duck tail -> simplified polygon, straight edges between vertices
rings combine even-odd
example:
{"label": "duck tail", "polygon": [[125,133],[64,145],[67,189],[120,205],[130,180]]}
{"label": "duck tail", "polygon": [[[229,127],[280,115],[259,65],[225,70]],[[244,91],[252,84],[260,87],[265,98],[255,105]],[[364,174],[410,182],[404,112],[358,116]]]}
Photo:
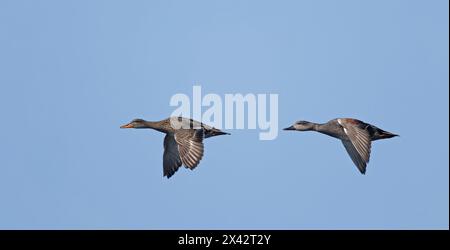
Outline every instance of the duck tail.
{"label": "duck tail", "polygon": [[390,138],[395,137],[400,135],[396,134],[386,131],[379,129],[378,130],[376,134],[375,138],[374,138],[371,140],[386,139]]}
{"label": "duck tail", "polygon": [[230,135],[230,133],[224,132],[220,130],[216,129],[213,129],[205,131],[205,138],[214,137],[212,136],[226,135]]}

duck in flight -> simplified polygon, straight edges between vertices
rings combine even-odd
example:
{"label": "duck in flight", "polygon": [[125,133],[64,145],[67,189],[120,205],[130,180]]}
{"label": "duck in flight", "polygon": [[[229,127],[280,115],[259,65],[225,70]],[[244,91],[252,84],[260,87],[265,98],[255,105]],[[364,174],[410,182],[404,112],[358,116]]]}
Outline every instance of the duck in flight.
{"label": "duck in flight", "polygon": [[140,119],[134,119],[129,123],[122,126],[119,128],[131,128],[140,129],[142,128],[153,129],[166,134],[164,141],[163,166],[163,176],[170,178],[178,169],[182,165],[192,170],[198,165],[204,154],[204,150],[203,139],[215,136],[229,134],[220,130],[194,120],[182,117],[172,117],[159,121],[153,122]]}
{"label": "duck in flight", "polygon": [[385,131],[375,126],[356,119],[348,118],[339,118],[328,121],[327,123],[321,124],[305,121],[299,121],[284,130],[309,131],[315,131],[340,139],[352,160],[362,174],[365,174],[366,170],[366,166],[369,161],[371,150],[371,142],[377,140],[391,138],[399,135]]}

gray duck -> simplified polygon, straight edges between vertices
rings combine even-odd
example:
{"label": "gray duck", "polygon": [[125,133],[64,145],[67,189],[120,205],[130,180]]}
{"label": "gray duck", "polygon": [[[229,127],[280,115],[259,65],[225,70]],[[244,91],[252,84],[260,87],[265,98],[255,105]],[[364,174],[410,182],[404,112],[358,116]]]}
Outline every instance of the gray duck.
{"label": "gray duck", "polygon": [[366,167],[368,162],[369,162],[371,150],[371,142],[377,140],[391,138],[399,135],[385,131],[375,126],[356,119],[348,118],[339,118],[328,121],[327,123],[321,124],[305,121],[298,121],[291,126],[283,130],[310,131],[316,131],[341,140],[346,150],[354,163],[362,174],[366,174]]}
{"label": "gray duck", "polygon": [[122,126],[119,128],[153,129],[166,134],[164,141],[163,166],[163,176],[170,178],[178,169],[182,165],[192,170],[198,165],[204,154],[204,150],[203,139],[215,136],[229,134],[220,130],[189,118],[179,117],[169,117],[169,118],[159,121],[154,122],[141,119],[134,119],[129,123]]}

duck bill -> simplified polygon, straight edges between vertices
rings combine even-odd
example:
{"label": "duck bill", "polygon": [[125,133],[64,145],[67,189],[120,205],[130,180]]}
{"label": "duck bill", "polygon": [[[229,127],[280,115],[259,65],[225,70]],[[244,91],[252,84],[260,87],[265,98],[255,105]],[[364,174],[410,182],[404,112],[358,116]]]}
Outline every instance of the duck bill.
{"label": "duck bill", "polygon": [[123,129],[124,128],[133,128],[133,124],[132,126],[130,122],[129,124],[126,124],[119,127]]}
{"label": "duck bill", "polygon": [[295,130],[294,126],[289,126],[291,127],[284,128],[283,130]]}

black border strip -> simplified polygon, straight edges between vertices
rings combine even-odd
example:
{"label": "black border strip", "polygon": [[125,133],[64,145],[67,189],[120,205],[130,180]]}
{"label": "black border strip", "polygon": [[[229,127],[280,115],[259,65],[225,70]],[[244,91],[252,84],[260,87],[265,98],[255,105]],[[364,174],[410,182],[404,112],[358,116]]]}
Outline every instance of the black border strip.
{"label": "black border strip", "polygon": [[[7,242],[15,245],[26,244],[36,244],[51,245],[59,247],[76,246],[84,247],[94,244],[98,244],[102,246],[127,247],[149,247],[157,245],[172,248],[206,248],[205,237],[212,237],[208,248],[220,248],[224,249],[235,248],[253,248],[264,249],[285,246],[308,246],[321,247],[330,246],[353,247],[357,248],[366,247],[388,247],[397,246],[402,247],[409,246],[418,247],[422,246],[427,248],[433,245],[447,245],[449,230],[327,230],[24,230],[7,230],[0,232],[0,242]],[[178,244],[182,241],[196,240],[198,244]],[[269,240],[262,240],[261,236],[270,236]]]}

